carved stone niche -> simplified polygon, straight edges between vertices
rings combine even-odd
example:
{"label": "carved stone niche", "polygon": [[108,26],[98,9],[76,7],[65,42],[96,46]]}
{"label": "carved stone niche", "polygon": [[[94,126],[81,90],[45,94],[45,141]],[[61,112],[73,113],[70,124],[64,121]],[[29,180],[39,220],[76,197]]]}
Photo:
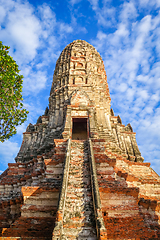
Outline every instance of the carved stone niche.
{"label": "carved stone niche", "polygon": [[84,81],[82,77],[76,77],[75,79],[75,83],[76,85],[83,84],[84,84]]}
{"label": "carved stone niche", "polygon": [[83,63],[79,62],[78,63],[77,61],[76,68],[81,69],[83,69],[84,68]]}

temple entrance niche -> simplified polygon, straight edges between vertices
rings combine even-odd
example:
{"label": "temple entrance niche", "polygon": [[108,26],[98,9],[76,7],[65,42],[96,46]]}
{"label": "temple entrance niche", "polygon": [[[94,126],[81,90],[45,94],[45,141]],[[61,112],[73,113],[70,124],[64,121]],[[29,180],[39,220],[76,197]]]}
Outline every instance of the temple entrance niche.
{"label": "temple entrance niche", "polygon": [[85,118],[72,118],[72,139],[75,140],[84,140],[88,139],[88,122],[87,120],[89,119]]}

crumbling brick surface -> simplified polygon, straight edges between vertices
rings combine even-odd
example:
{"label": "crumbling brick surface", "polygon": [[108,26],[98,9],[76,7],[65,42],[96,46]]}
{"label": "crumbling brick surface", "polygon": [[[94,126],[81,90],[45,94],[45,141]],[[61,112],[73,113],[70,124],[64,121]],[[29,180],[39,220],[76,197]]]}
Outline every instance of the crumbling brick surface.
{"label": "crumbling brick surface", "polygon": [[66,191],[66,197],[64,209],[63,220],[63,235],[68,239],[97,239],[96,234],[96,230],[94,212],[92,196],[91,187],[90,167],[89,162],[88,145],[86,141],[81,140],[72,140],[71,145],[71,156],[69,165],[68,184]]}
{"label": "crumbling brick surface", "polygon": [[159,212],[159,193],[160,187],[159,182],[160,178],[150,167],[148,163],[131,162],[122,157],[117,156],[116,158],[114,153],[110,152],[109,156],[105,154],[107,148],[104,148],[105,143],[101,141],[93,141],[93,146],[97,172],[97,176],[102,207],[104,221],[107,231],[107,239],[160,239]]}
{"label": "crumbling brick surface", "polygon": [[0,177],[0,239],[19,240],[30,240],[87,239],[91,240],[98,239],[103,240],[107,239],[114,240],[143,240],[160,239],[160,177],[154,172],[149,163],[144,163],[136,141],[135,133],[130,125],[123,125],[120,116],[115,116],[110,104],[111,100],[103,60],[94,47],[85,41],[76,40],[65,47],[57,61],[53,77],[49,100],[49,108],[47,107],[43,115],[38,118],[36,124],[29,124],[23,135],[23,141],[15,163],[8,164],[8,168]]}

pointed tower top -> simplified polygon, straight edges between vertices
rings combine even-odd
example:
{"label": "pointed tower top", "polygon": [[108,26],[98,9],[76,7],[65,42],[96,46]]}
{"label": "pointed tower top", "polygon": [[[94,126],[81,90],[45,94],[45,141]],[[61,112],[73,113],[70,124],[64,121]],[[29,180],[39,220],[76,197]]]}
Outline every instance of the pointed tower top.
{"label": "pointed tower top", "polygon": [[80,87],[87,89],[86,87],[89,86],[96,91],[98,90],[104,92],[104,96],[110,104],[110,96],[108,86],[106,73],[103,61],[100,55],[94,47],[90,44],[83,40],[77,40],[67,45],[61,53],[57,61],[54,73],[52,86],[51,89],[51,95],[55,93],[55,91],[62,89],[67,86],[70,89],[76,89]]}

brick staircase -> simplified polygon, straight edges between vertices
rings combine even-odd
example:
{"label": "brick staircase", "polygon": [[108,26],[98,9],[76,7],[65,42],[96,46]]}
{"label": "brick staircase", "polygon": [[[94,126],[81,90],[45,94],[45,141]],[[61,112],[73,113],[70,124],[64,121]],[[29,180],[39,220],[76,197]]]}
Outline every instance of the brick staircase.
{"label": "brick staircase", "polygon": [[[160,239],[159,212],[160,206],[159,195],[160,177],[150,168],[148,163],[136,162],[132,162],[126,159],[125,155],[121,154],[118,148],[114,150],[114,145],[104,139],[74,140],[59,140],[57,139],[53,148],[28,163],[23,163],[9,164],[9,168],[1,177],[1,183],[0,194],[4,197],[1,203],[0,220],[0,240],[10,239],[19,240],[17,239],[27,240],[72,240],[76,239],[83,240],[105,240],[134,239],[139,240]],[[13,194],[16,191],[17,195]]]}
{"label": "brick staircase", "polygon": [[91,188],[90,168],[89,164],[88,147],[88,142],[81,140],[72,140],[71,145],[71,157],[69,167],[68,184],[65,204],[63,220],[63,239],[82,239],[95,240],[97,239],[96,234],[95,220],[94,213]]}

